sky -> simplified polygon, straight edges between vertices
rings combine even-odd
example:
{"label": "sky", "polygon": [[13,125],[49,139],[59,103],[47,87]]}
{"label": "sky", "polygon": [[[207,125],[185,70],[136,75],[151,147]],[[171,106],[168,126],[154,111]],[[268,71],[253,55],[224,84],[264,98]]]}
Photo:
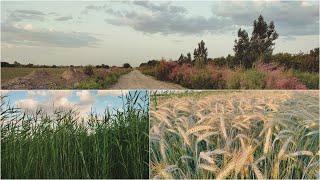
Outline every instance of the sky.
{"label": "sky", "polygon": [[[102,115],[107,108],[111,112],[115,112],[116,109],[122,111],[126,100],[124,97],[130,93],[131,95],[136,91],[120,90],[76,90],[72,91],[68,90],[32,90],[28,91],[22,90],[15,90],[9,91],[5,90],[1,90],[1,96],[7,96],[6,102],[9,102],[10,105],[16,107],[21,108],[23,112],[34,114],[37,109],[43,109],[46,113],[50,114],[54,112],[54,110],[70,110],[70,109],[78,111],[80,117],[86,117],[92,112]],[[141,104],[147,108],[147,107],[144,103],[149,102],[142,99],[147,96],[147,91],[140,91],[140,97],[137,102]]]}
{"label": "sky", "polygon": [[208,49],[208,56],[214,58],[234,54],[233,47],[237,32],[239,28],[244,28],[251,35],[253,20],[262,14],[267,22],[274,21],[279,37],[276,41],[274,52],[287,52],[291,53],[308,52],[312,49],[319,46],[319,1],[271,1],[255,0],[253,1],[113,1],[41,1],[1,1],[1,61],[13,62],[18,61],[22,63],[68,65],[106,64],[119,66],[127,62],[134,66],[152,59],[177,59],[181,53],[192,53],[198,42],[204,40]]}

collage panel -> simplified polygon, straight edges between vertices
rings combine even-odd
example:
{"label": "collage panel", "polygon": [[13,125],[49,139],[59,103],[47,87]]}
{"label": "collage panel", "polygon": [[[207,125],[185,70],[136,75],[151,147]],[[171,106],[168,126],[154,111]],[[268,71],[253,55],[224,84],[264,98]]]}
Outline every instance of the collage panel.
{"label": "collage panel", "polygon": [[87,1],[79,0],[35,1],[25,0],[25,2],[2,0],[1,8],[1,89],[12,90],[45,89],[206,89],[281,89],[294,90],[319,89],[319,1],[306,0],[280,1],[251,0],[245,2],[229,0],[216,1],[164,0],[159,1],[137,0]]}
{"label": "collage panel", "polygon": [[149,127],[149,95],[147,91],[132,90],[128,91],[114,90],[115,91],[98,90],[51,90],[7,91],[1,90],[1,179],[108,179],[146,179],[149,175],[148,163],[149,159],[148,131]]}
{"label": "collage panel", "polygon": [[179,179],[309,179],[318,179],[319,173],[319,91],[281,91],[277,90],[267,91],[256,91],[252,90],[240,91],[177,91],[153,91],[150,96],[150,178]]}

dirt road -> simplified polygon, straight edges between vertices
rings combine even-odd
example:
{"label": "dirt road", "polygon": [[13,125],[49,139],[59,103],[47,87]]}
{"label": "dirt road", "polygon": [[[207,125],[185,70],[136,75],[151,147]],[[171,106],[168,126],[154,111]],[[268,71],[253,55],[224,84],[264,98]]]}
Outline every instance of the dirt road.
{"label": "dirt road", "polygon": [[172,83],[165,82],[157,80],[156,81],[153,77],[144,75],[139,71],[137,70],[133,70],[133,71],[120,77],[117,83],[110,87],[110,89],[184,89],[182,86]]}

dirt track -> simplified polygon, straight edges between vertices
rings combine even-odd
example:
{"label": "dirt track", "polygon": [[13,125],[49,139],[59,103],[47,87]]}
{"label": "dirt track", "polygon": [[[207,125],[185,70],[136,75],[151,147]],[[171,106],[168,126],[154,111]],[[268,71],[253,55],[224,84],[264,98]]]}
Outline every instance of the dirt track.
{"label": "dirt track", "polygon": [[156,81],[153,77],[144,75],[139,71],[137,70],[133,70],[133,71],[127,74],[120,77],[117,83],[110,87],[110,89],[184,89],[182,86],[172,83],[165,82],[157,80]]}

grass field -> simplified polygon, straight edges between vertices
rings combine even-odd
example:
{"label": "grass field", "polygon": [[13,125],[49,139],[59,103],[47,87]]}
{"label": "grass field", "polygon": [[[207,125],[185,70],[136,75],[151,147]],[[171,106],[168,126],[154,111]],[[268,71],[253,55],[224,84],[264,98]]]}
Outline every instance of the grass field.
{"label": "grass field", "polygon": [[202,92],[180,93],[176,95],[171,93],[151,96],[150,123],[150,178],[173,178],[222,179],[229,178],[236,179],[240,178],[255,179],[317,179],[319,167],[319,102],[318,91],[231,91],[223,93],[222,92]]}
{"label": "grass field", "polygon": [[1,82],[5,82],[9,80],[13,79],[17,77],[23,77],[27,75],[36,70],[45,70],[50,73],[48,74],[56,75],[60,75],[67,69],[65,68],[27,68],[25,67],[21,68],[9,67],[11,68],[3,67],[5,68],[1,68]]}
{"label": "grass field", "polygon": [[79,118],[76,112],[63,110],[50,115],[40,111],[35,111],[34,115],[26,115],[19,109],[9,107],[5,100],[2,96],[1,115],[1,178],[9,179],[14,178],[24,179],[43,178],[60,178],[67,179],[71,178],[75,179],[90,178],[98,179],[103,178],[148,178],[149,174],[148,163],[149,158],[148,153],[148,129],[149,125],[148,102],[149,104],[148,95],[142,95],[139,90],[126,95],[123,100],[124,105],[122,109],[110,111],[106,111],[104,115],[98,115],[93,113],[86,118]]}

